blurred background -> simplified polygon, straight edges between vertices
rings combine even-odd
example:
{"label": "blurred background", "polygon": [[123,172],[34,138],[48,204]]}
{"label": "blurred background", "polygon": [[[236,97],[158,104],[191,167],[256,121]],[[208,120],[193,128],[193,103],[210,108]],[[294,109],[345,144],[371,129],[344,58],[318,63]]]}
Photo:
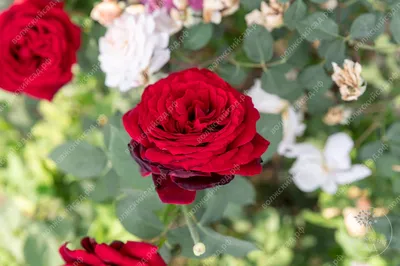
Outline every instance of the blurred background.
{"label": "blurred background", "polygon": [[[79,63],[74,69],[75,79],[58,93],[53,102],[37,101],[21,95],[15,96],[0,90],[0,265],[11,266],[34,265],[62,265],[57,248],[68,240],[74,246],[81,236],[90,235],[100,242],[109,242],[113,240],[133,240],[137,238],[124,228],[117,218],[114,200],[127,180],[120,180],[116,175],[98,178],[80,178],[60,171],[50,156],[55,148],[68,141],[78,144],[83,140],[105,151],[105,131],[108,125],[120,126],[120,115],[137,103],[144,88],[135,89],[123,94],[116,90],[105,87],[103,74],[98,65],[98,38],[104,35],[105,29],[91,20],[89,15],[95,1],[69,0],[67,4],[67,9],[75,23],[81,26],[83,33],[83,43],[79,56]],[[345,130],[351,134],[356,143],[352,158],[365,162],[374,172],[373,176],[353,184],[340,187],[339,192],[333,195],[318,191],[310,193],[301,192],[290,180],[288,171],[294,160],[273,155],[273,148],[268,156],[262,174],[249,178],[254,187],[242,187],[242,197],[248,199],[240,204],[228,204],[227,208],[221,211],[222,220],[212,223],[211,227],[222,234],[234,236],[255,243],[259,250],[252,252],[244,258],[238,258],[228,255],[215,256],[201,261],[182,257],[179,248],[173,249],[170,265],[209,266],[290,266],[325,266],[332,265],[355,266],[400,266],[400,170],[392,166],[400,166],[399,157],[388,155],[388,148],[383,147],[381,160],[367,162],[380,148],[380,136],[400,119],[400,97],[377,99],[364,115],[359,117]],[[255,0],[244,0],[241,8],[232,16],[225,18],[221,25],[214,25],[214,38],[210,38],[208,46],[195,52],[185,46],[173,51],[171,62],[166,68],[166,73],[194,66],[208,66],[222,50],[247,28],[242,17],[260,3]],[[367,53],[363,55],[364,77],[372,89],[387,84],[387,70],[399,73],[399,53],[378,55]],[[307,130],[304,137],[321,147],[329,134],[345,129],[341,125],[330,127],[322,122],[318,101],[314,101],[314,114],[306,116]],[[260,70],[246,69],[229,64],[222,64],[217,72],[240,91],[248,89],[260,74]],[[316,61],[317,52],[307,48],[304,63]],[[258,126],[262,129],[271,125],[271,117],[264,116]],[[396,96],[400,91],[400,81],[390,83],[390,89]],[[388,36],[384,35],[377,42],[388,46]],[[278,134],[268,139],[272,142],[279,142],[279,138]],[[10,2],[1,0],[0,9],[5,8]],[[379,127],[369,129],[376,120],[381,122]],[[370,96],[367,92],[359,102],[363,102]],[[285,35],[284,31],[278,30],[275,35]],[[361,4],[353,8],[368,9]],[[223,244],[219,253],[225,254]],[[393,101],[387,109],[388,100]]]}

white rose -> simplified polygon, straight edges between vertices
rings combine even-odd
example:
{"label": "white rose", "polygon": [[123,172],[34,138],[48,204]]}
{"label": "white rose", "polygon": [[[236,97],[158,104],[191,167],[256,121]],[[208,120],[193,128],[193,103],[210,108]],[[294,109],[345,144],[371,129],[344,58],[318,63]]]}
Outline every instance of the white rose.
{"label": "white rose", "polygon": [[257,79],[254,84],[249,90],[248,94],[252,99],[254,106],[259,112],[273,114],[282,114],[282,124],[277,126],[281,126],[283,130],[283,136],[281,141],[278,147],[278,154],[282,155],[289,158],[293,158],[292,150],[296,145],[296,141],[297,137],[302,136],[306,127],[306,126],[303,122],[303,112],[300,110],[296,110],[296,108],[290,104],[287,100],[281,98],[277,95],[268,93],[262,89],[261,84],[261,80]]}
{"label": "white rose", "polygon": [[353,140],[345,133],[340,132],[332,135],[328,138],[323,151],[320,150],[312,144],[308,143],[300,143],[295,145],[292,150],[293,154],[297,159],[288,172],[293,176],[293,181],[299,189],[306,192],[310,192],[320,188],[330,194],[335,194],[339,185],[349,184],[365,178],[373,174],[367,166],[359,164],[353,165],[351,163],[350,153],[354,145]]}
{"label": "white rose", "polygon": [[116,19],[108,29],[105,36],[100,39],[99,44],[100,54],[99,56],[100,66],[106,75],[106,85],[110,87],[117,87],[122,91],[126,91],[134,87],[148,84],[150,77],[164,66],[169,60],[170,56],[170,52],[168,48],[169,37],[169,33],[161,30],[161,27],[157,27],[155,15],[151,14],[141,13],[134,14],[125,12],[122,16]]}

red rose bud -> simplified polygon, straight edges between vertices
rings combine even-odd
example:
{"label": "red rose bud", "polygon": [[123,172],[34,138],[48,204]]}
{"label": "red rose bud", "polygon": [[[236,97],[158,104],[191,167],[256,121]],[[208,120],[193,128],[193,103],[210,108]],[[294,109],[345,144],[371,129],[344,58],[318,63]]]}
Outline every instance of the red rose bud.
{"label": "red rose bud", "polygon": [[81,244],[84,250],[71,250],[67,248],[67,243],[60,247],[59,251],[62,257],[65,262],[65,266],[79,265],[102,266],[165,266],[167,265],[157,251],[157,247],[144,242],[137,242],[129,241],[125,244],[119,241],[115,241],[109,245],[105,244],[99,244],[92,238],[85,237],[81,240]]}
{"label": "red rose bud", "polygon": [[71,21],[67,14],[63,9],[63,2],[58,0],[25,0],[23,1],[17,1],[8,9],[0,13],[0,88],[15,93],[24,93],[35,98],[51,100],[58,90],[72,79],[72,74],[71,67],[76,61],[76,53],[80,46],[80,29],[75,25]]}
{"label": "red rose bud", "polygon": [[250,176],[260,173],[262,169],[260,156],[268,149],[269,142],[259,135],[256,131],[256,123],[260,116],[258,111],[254,108],[251,98],[237,91],[214,73],[205,69],[188,69],[171,75],[146,88],[138,105],[123,116],[123,123],[126,130],[131,137],[130,149],[132,156],[139,165],[143,176],[152,174],[159,197],[164,203],[177,204],[189,204],[194,201],[197,190],[208,188],[229,183],[233,179],[235,174]]}

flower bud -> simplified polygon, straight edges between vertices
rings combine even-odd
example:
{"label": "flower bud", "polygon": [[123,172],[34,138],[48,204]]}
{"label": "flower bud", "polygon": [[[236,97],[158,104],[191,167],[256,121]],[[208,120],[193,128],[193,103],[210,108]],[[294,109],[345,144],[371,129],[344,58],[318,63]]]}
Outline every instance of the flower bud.
{"label": "flower bud", "polygon": [[108,0],[103,1],[103,2],[96,4],[91,12],[91,18],[94,20],[98,21],[101,25],[105,26],[109,26],[117,17],[119,17],[122,12],[121,8],[116,1]]}
{"label": "flower bud", "polygon": [[204,254],[206,252],[206,248],[204,244],[200,242],[196,244],[193,247],[193,252],[196,256],[200,256]]}

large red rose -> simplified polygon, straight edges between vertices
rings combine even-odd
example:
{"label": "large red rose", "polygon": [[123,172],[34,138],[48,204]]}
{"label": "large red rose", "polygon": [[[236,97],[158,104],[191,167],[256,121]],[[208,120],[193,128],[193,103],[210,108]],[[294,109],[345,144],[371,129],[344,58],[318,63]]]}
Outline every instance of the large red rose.
{"label": "large red rose", "polygon": [[93,239],[86,237],[81,240],[81,244],[84,250],[71,250],[67,248],[67,243],[60,247],[59,251],[62,257],[65,262],[65,266],[165,266],[167,265],[157,251],[157,247],[144,242],[135,242],[129,241],[125,243],[118,241],[113,241],[110,245],[104,244],[99,244]]}
{"label": "large red rose", "polygon": [[63,9],[62,1],[58,0],[26,0],[16,2],[8,9],[0,13],[0,88],[16,93],[24,93],[36,98],[51,100],[55,94],[61,87],[72,79],[71,67],[76,61],[76,53],[80,46],[80,29],[72,23],[70,19]]}
{"label": "large red rose", "polygon": [[229,183],[233,179],[235,174],[250,176],[260,173],[262,169],[260,158],[270,143],[256,132],[256,122],[260,117],[259,112],[254,108],[251,98],[237,91],[211,71],[204,69],[189,69],[171,75],[146,88],[138,105],[123,116],[123,123],[132,140],[129,146],[132,156],[141,167],[142,176],[152,174],[155,185],[160,198],[164,203],[179,204],[189,204],[194,201],[196,190],[199,190]]}

